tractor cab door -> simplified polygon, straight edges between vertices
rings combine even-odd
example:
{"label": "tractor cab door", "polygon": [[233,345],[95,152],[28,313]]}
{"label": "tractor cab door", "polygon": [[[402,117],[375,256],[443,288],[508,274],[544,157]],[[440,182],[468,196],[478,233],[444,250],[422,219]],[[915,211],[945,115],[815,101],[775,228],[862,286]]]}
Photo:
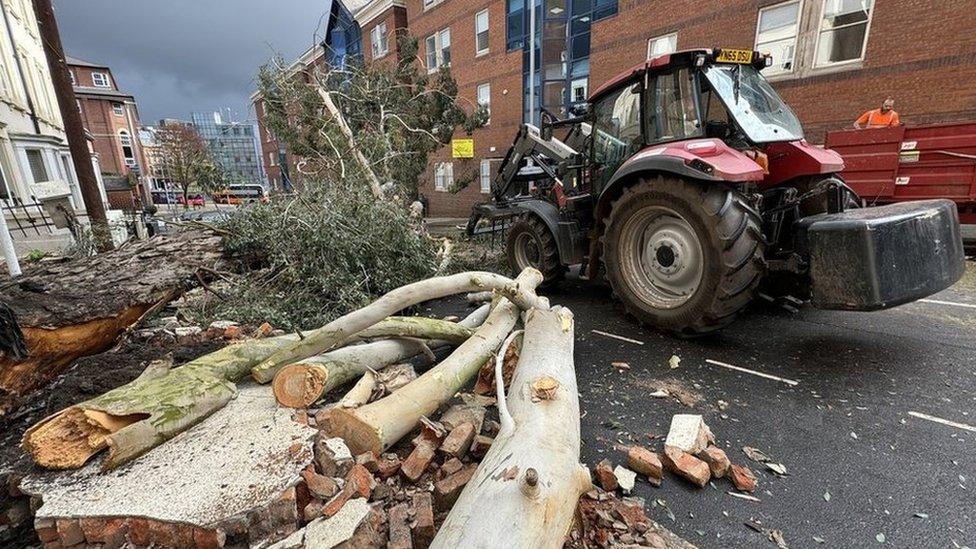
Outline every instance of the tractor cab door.
{"label": "tractor cab door", "polygon": [[642,83],[638,83],[618,90],[603,98],[594,105],[593,152],[594,170],[592,174],[593,190],[598,194],[620,165],[642,147],[641,112]]}

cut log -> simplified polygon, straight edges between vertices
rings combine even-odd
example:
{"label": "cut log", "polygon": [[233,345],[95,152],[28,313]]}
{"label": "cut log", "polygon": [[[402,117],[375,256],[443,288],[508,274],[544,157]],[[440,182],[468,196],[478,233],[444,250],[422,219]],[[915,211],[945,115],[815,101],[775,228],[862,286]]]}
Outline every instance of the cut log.
{"label": "cut log", "polygon": [[[579,497],[592,488],[588,470],[579,463],[580,441],[579,405],[573,359],[573,320],[570,310],[558,307],[551,310],[530,310],[527,315],[522,351],[506,403],[513,423],[504,425],[471,480],[467,484],[433,541],[432,548],[476,547],[562,547],[571,526]],[[485,512],[485,502],[491,502],[491,512]],[[500,408],[504,399],[499,398]]]}
{"label": "cut log", "polygon": [[29,357],[20,357],[10,349],[0,349],[0,415],[14,409],[28,394],[50,382],[79,358],[104,352],[112,347],[124,332],[146,315],[179,296],[185,291],[212,277],[208,273],[221,269],[222,255],[219,236],[207,231],[194,230],[160,237],[83,259],[47,264],[15,280],[0,283],[0,295],[15,317],[23,336]]}
{"label": "cut log", "polygon": [[[345,347],[286,366],[275,375],[273,382],[273,391],[278,402],[284,406],[295,408],[308,408],[330,391],[361,376],[370,369],[379,370],[391,364],[402,362],[425,352],[424,343],[418,340],[398,339]],[[413,337],[435,340],[428,343],[430,347],[438,348],[467,339],[473,329],[483,323],[489,308],[486,304],[458,323],[429,319],[420,319],[401,324],[396,319],[401,317],[391,317],[355,335],[359,339],[365,334],[378,334],[383,325],[394,327],[411,327]]]}
{"label": "cut log", "polygon": [[55,469],[72,469],[80,467],[99,451],[108,448],[109,454],[102,467],[107,471],[131,460],[199,422],[224,406],[237,392],[233,382],[246,377],[251,367],[280,349],[298,340],[296,334],[273,338],[250,340],[234,344],[172,369],[156,361],[137,379],[95,398],[67,408],[39,422],[25,433],[22,446],[39,466]]}
{"label": "cut log", "polygon": [[[356,454],[371,450],[377,456],[411,431],[423,417],[431,415],[445,402],[466,384],[501,345],[518,321],[519,309],[511,300],[502,299],[497,301],[487,320],[471,337],[442,362],[411,383],[383,399],[354,410],[334,410],[332,414],[333,434],[342,437]],[[541,273],[533,269],[525,269],[514,284],[524,293],[534,295],[535,288],[541,281]],[[529,307],[539,301],[531,300]]]}
{"label": "cut log", "polygon": [[497,291],[525,310],[540,304],[548,305],[546,298],[536,296],[535,287],[539,284],[534,282],[536,278],[541,279],[542,275],[536,269],[528,268],[515,281],[494,273],[480,272],[469,272],[423,280],[393,290],[365,307],[347,314],[318,329],[305,333],[303,339],[275,354],[252,369],[252,376],[260,383],[268,383],[283,366],[335,349],[351,336],[408,307],[427,301],[459,293],[489,289]]}
{"label": "cut log", "polygon": [[335,408],[357,408],[382,397],[404,386],[418,377],[411,364],[398,364],[378,372],[370,371],[365,372],[358,382],[336,403]]}

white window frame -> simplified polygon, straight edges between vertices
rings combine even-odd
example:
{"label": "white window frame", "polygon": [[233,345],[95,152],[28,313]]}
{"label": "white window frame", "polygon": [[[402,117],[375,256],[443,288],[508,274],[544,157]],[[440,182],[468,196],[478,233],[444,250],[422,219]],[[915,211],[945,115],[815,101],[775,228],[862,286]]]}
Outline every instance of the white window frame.
{"label": "white window frame", "polygon": [[[136,154],[133,137],[127,130],[123,129],[118,132],[123,161],[125,165],[131,168],[137,166]],[[131,149],[132,155],[131,157],[125,155],[125,148],[127,146]],[[126,143],[128,140],[128,146]]]}
{"label": "white window frame", "polygon": [[376,25],[370,32],[371,50],[373,59],[378,59],[386,56],[389,52],[389,45],[388,28],[385,21]]}
{"label": "white window frame", "polygon": [[[490,30],[490,25],[489,10],[485,9],[475,13],[475,40],[476,56],[481,56],[490,52],[490,38],[489,34]],[[482,32],[485,34],[485,43],[484,48],[479,48],[478,40]],[[479,24],[479,19],[483,16],[484,18],[484,30],[480,29]]]}
{"label": "white window frame", "polygon": [[[111,88],[111,82],[108,73],[93,71],[91,74],[94,87],[107,88]],[[101,80],[101,83],[98,81]]]}
{"label": "white window frame", "polygon": [[[771,78],[781,77],[796,74],[801,51],[802,29],[802,25],[804,14],[804,0],[787,0],[779,3],[761,7],[757,12],[755,33],[754,38],[754,48],[762,53],[759,49],[759,44],[760,22],[763,12],[796,2],[797,6],[796,33],[794,37],[794,47],[790,70],[770,74]],[[777,61],[774,57],[773,62]]]}
{"label": "white window frame", "polygon": [[[450,67],[450,62],[445,63],[443,53],[444,49],[444,37],[447,36],[448,42],[447,47],[451,48],[451,38],[450,27],[447,27],[425,38],[426,59],[428,72],[433,73],[443,66]],[[433,51],[433,58],[431,55],[431,39],[434,44]],[[430,64],[433,59],[433,65]]]}
{"label": "white window frame", "polygon": [[453,178],[453,162],[440,162],[435,165],[434,182],[434,190],[440,192],[447,192],[452,188],[454,183]]}
{"label": "white window frame", "polygon": [[[484,82],[486,83],[479,84],[476,89],[476,100],[479,106],[483,105],[487,108],[488,114],[488,119],[485,124],[490,124],[491,112],[491,87],[490,82]],[[485,90],[485,100],[482,100],[482,91]]]}
{"label": "white window frame", "polygon": [[864,23],[866,26],[864,38],[861,47],[861,54],[858,58],[835,62],[818,63],[817,56],[819,49],[821,38],[826,32],[835,32],[840,29],[862,24],[857,23],[835,28],[828,31],[823,31],[821,27],[826,9],[826,3],[832,0],[820,0],[820,9],[816,16],[816,27],[812,30],[817,34],[813,44],[811,59],[811,66],[813,70],[844,66],[846,65],[862,63],[866,56],[872,20],[877,6],[877,0],[869,0],[871,3],[867,21]]}
{"label": "white window frame", "polygon": [[445,1],[446,0],[422,0],[422,6],[424,11],[425,11],[434,7]]}
{"label": "white window frame", "polygon": [[483,194],[487,194],[491,192],[492,168],[492,163],[494,159],[482,159],[480,165],[479,173],[480,187],[480,192]]}
{"label": "white window frame", "polygon": [[119,116],[121,117],[125,116],[125,108],[124,103],[119,102],[115,102],[112,106],[113,112],[115,116]]}
{"label": "white window frame", "polygon": [[646,59],[649,60],[652,58],[652,46],[654,43],[663,39],[673,39],[674,46],[671,52],[665,52],[668,53],[672,53],[677,51],[677,45],[678,33],[674,32],[649,38],[647,41],[647,52]]}
{"label": "white window frame", "polygon": [[[570,82],[570,89],[569,91],[571,103],[577,103],[575,96],[575,89],[582,88],[584,92],[582,102],[585,102],[589,96],[589,79],[588,75],[583,77],[573,78]],[[576,85],[582,81],[582,86]]]}

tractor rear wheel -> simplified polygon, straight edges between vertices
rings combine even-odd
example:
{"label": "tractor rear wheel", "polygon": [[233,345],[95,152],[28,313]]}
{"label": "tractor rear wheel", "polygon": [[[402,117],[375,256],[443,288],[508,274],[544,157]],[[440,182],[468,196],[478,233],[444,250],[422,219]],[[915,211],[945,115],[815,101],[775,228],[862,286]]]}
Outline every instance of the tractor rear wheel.
{"label": "tractor rear wheel", "polygon": [[515,274],[519,273],[527,267],[533,267],[540,271],[544,277],[543,285],[548,285],[562,279],[566,269],[560,262],[558,249],[554,236],[546,225],[537,217],[533,215],[522,215],[509,230],[507,241],[507,255],[509,264]]}
{"label": "tractor rear wheel", "polygon": [[726,327],[751,300],[765,268],[761,218],[746,202],[741,194],[721,184],[702,184],[674,178],[658,177],[654,179],[644,179],[624,192],[613,204],[603,239],[603,255],[608,277],[616,297],[622,301],[627,311],[643,323],[686,336],[700,335]]}

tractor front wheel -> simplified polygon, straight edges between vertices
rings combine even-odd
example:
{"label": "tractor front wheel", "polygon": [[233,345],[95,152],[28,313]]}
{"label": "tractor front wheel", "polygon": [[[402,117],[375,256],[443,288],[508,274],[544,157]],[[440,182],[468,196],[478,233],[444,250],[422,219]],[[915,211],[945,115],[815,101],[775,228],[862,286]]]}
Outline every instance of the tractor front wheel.
{"label": "tractor front wheel", "polygon": [[544,276],[543,285],[547,285],[562,279],[566,269],[561,263],[557,246],[553,235],[549,229],[540,219],[533,215],[522,215],[512,226],[509,231],[507,241],[507,253],[508,261],[513,273],[517,274],[527,267],[537,268]]}
{"label": "tractor front wheel", "polygon": [[627,311],[643,323],[687,336],[700,335],[726,327],[750,301],[764,270],[764,242],[761,232],[761,219],[740,194],[724,185],[698,183],[672,178],[644,179],[626,190],[613,205],[603,239],[603,255],[609,280],[617,298],[622,301]]}

